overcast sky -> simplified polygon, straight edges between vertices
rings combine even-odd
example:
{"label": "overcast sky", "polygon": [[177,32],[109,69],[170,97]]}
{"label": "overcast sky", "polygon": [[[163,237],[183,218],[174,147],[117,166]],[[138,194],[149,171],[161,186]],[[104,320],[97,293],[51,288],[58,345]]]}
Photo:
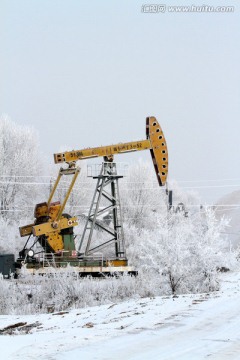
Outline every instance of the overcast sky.
{"label": "overcast sky", "polygon": [[[8,114],[14,122],[25,125],[31,125],[38,130],[41,149],[49,158],[63,146],[70,150],[141,139],[145,139],[145,117],[151,115],[156,116],[162,127],[167,140],[169,153],[169,178],[178,180],[182,186],[225,186],[214,188],[202,188],[201,193],[206,202],[226,193],[240,188],[240,153],[239,149],[240,125],[240,6],[238,1],[206,1],[209,6],[234,6],[234,12],[170,12],[167,6],[182,5],[207,5],[200,1],[168,1],[164,14],[142,12],[142,5],[147,2],[135,1],[26,0],[0,0],[0,19],[1,79],[0,112]],[[124,157],[124,161],[135,161],[139,158],[150,159],[149,153],[138,153]],[[122,157],[118,156],[117,160],[122,161]]]}

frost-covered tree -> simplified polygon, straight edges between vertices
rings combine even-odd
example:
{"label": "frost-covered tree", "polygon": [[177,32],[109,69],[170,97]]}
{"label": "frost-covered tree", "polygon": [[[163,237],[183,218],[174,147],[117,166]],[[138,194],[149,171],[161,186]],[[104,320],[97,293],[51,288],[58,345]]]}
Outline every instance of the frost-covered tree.
{"label": "frost-covered tree", "polygon": [[42,175],[42,169],[38,145],[38,137],[35,131],[31,128],[19,125],[15,123],[5,114],[0,117],[0,225],[1,229],[0,236],[0,253],[10,252],[16,254],[23,246],[26,239],[21,239],[19,235],[18,227],[32,220],[34,207],[43,189],[39,175]]}
{"label": "frost-covered tree", "polygon": [[234,256],[226,252],[226,242],[222,235],[223,230],[227,225],[227,221],[225,218],[218,221],[212,209],[206,209],[188,217],[181,213],[177,213],[161,214],[155,215],[156,226],[154,230],[148,230],[144,228],[139,231],[134,231],[133,227],[126,230],[132,232],[131,242],[129,247],[128,252],[132,260],[147,278],[155,279],[155,286],[159,287],[161,293],[186,293],[217,290],[218,286],[218,279],[217,275],[218,271],[221,267],[232,267],[234,260]]}
{"label": "frost-covered tree", "polygon": [[136,226],[136,228],[145,228],[151,229],[155,227],[154,213],[165,213],[167,209],[167,201],[165,188],[160,188],[156,176],[152,163],[139,161],[138,163],[130,166],[127,177],[120,183],[121,199],[123,210],[123,214],[124,222],[131,226]]}
{"label": "frost-covered tree", "polygon": [[[65,310],[72,307],[78,307],[121,301],[127,298],[208,291],[218,290],[218,269],[224,266],[232,268],[235,259],[227,252],[225,239],[222,234],[227,223],[226,219],[217,219],[213,210],[200,208],[198,198],[193,194],[185,193],[175,184],[171,184],[174,189],[174,207],[168,212],[167,199],[165,189],[159,187],[151,164],[145,163],[139,163],[130,167],[128,176],[125,180],[120,182],[120,194],[123,208],[125,237],[129,265],[135,265],[139,273],[137,278],[125,276],[118,278],[111,278],[103,280],[87,279],[80,279],[72,268],[62,269],[58,271],[50,268],[51,276],[39,277],[24,274],[15,282],[4,282],[0,277],[0,292],[3,296],[0,302],[0,313],[25,313],[46,312],[51,308],[55,310]],[[66,208],[66,212],[72,215],[80,215],[80,225],[75,231],[81,234],[84,216],[87,212],[90,205],[95,185],[94,180],[86,177],[86,171],[83,170],[71,195],[69,203]],[[0,173],[8,179],[2,184],[6,186],[15,175],[16,181],[5,188],[10,192],[5,202],[7,206],[32,205],[31,212],[29,218],[33,218],[33,208],[36,203],[37,191],[29,196],[30,187],[18,187],[17,180],[20,170],[11,169],[10,164],[3,164],[2,169],[6,169],[6,173]],[[10,251],[16,238],[16,233],[10,229],[12,218],[7,219],[2,217],[0,221],[1,230],[0,237],[0,252],[4,244],[5,250]],[[60,186],[53,201],[62,200],[69,183],[69,179],[63,177],[63,181]],[[22,155],[20,159],[25,159],[26,165],[22,164],[24,171],[21,175],[28,181],[27,175],[33,160]],[[41,192],[40,202],[47,200],[51,185],[49,178],[48,183]],[[56,178],[58,168],[53,166],[48,174]],[[183,203],[188,216],[175,205]],[[10,185],[15,187],[15,191],[11,196]],[[17,159],[14,159],[13,165],[18,169]],[[39,168],[37,164],[35,170],[36,176]],[[8,126],[10,132],[9,120],[5,119]],[[36,160],[38,152],[35,148]],[[13,229],[18,229],[16,223]],[[20,244],[16,242],[15,248]]]}
{"label": "frost-covered tree", "polygon": [[38,175],[41,173],[39,153],[38,142],[38,138],[36,132],[31,128],[19,125],[10,120],[9,116],[2,115],[0,119],[0,203],[0,213],[2,218],[10,220],[11,219],[18,219],[28,213],[28,208],[33,206],[33,200],[37,195],[39,188],[37,188],[35,183]]}

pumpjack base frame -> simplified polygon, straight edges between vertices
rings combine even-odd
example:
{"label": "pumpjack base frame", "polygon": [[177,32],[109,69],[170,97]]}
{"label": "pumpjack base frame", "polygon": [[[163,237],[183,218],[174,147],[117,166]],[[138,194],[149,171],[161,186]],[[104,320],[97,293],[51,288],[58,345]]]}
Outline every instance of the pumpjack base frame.
{"label": "pumpjack base frame", "polygon": [[[105,266],[107,267],[101,266],[72,266],[73,270],[78,273],[80,277],[92,277],[97,278],[114,277],[118,277],[125,274],[132,276],[137,276],[138,272],[133,267],[127,266]],[[33,267],[27,266],[31,264],[26,264],[22,266],[25,268],[26,272],[32,275],[49,275],[55,273],[62,272],[65,266],[65,269],[67,265],[63,266],[53,268],[49,266],[40,267]],[[20,274],[17,270],[17,276]]]}

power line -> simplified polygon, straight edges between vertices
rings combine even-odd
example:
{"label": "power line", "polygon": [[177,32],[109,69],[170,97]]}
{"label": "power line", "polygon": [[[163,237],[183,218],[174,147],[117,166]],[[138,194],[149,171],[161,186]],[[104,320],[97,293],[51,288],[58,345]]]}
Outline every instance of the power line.
{"label": "power line", "polygon": [[[211,179],[199,180],[201,179],[195,180],[180,180],[174,179],[170,181],[176,181],[177,183],[190,182],[190,183],[212,182],[231,181],[239,181],[240,179],[240,178],[225,178],[221,179],[217,178],[218,179]],[[57,176],[53,175],[55,176],[51,175],[0,175],[0,178],[36,178],[34,177],[43,178],[53,178]],[[140,183],[143,181],[138,181],[138,182],[130,182],[132,183]],[[142,180],[144,181],[146,180]]]}
{"label": "power line", "polygon": [[[218,209],[218,206],[207,204],[201,205],[203,204],[188,204],[190,205],[185,205],[186,208],[213,208],[214,211],[232,211],[231,207],[236,208],[240,208],[240,205],[221,205],[221,207],[226,207],[229,209]],[[124,209],[126,208],[147,207],[152,207],[165,208],[166,204],[155,203],[149,204],[144,204],[146,203],[142,204],[139,204],[123,205],[120,207]],[[84,208],[89,209],[89,204],[85,205],[66,205],[66,208],[74,208],[72,209]],[[25,205],[20,207],[22,208],[20,209],[30,209],[36,206],[34,205]],[[24,210],[15,209],[11,209],[1,210],[0,208],[0,212],[5,211],[22,211]],[[174,206],[173,207],[180,205],[177,203],[172,205]]]}
{"label": "power line", "polygon": [[[227,185],[209,185],[193,186],[171,187],[171,190],[192,189],[201,189],[214,188],[239,187],[240,189],[240,184],[229,184]],[[11,182],[4,181],[0,181],[0,184],[7,185],[37,185],[45,185],[49,187],[50,183],[42,182],[17,182],[9,181]],[[165,188],[153,187],[154,188],[147,187],[131,189],[131,188],[128,189],[121,186],[121,190],[133,191],[144,190],[154,190],[156,191],[158,189],[165,190]],[[93,188],[81,188],[86,190],[90,190]],[[81,184],[89,184],[89,182],[84,182]],[[136,183],[127,183],[130,184],[138,184],[138,182],[134,182]],[[58,188],[61,189],[67,189],[65,188]],[[79,185],[82,183],[78,183]]]}
{"label": "power line", "polygon": [[0,178],[7,178],[11,179],[12,178],[48,178],[53,179],[57,177],[56,175],[41,175],[35,174],[37,175],[0,175]]}
{"label": "power line", "polygon": [[[176,180],[178,183],[187,182],[213,182],[228,181],[236,181],[240,180],[240,178],[231,178],[221,179],[217,178],[219,179],[214,179],[198,180]],[[175,180],[171,180],[174,181],[175,181]]]}

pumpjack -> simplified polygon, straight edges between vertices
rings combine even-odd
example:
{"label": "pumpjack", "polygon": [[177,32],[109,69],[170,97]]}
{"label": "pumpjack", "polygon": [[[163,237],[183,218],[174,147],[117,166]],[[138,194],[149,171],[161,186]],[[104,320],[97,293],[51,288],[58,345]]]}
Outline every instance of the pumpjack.
{"label": "pumpjack", "polygon": [[[54,160],[56,164],[65,163],[68,167],[60,169],[56,180],[47,201],[36,205],[34,213],[35,220],[30,224],[19,228],[21,237],[28,237],[24,247],[20,252],[16,264],[17,268],[25,267],[30,272],[45,273],[47,268],[53,266],[57,268],[69,265],[75,267],[81,276],[91,275],[98,276],[125,272],[136,275],[136,270],[129,266],[125,248],[118,182],[123,177],[117,173],[117,167],[113,156],[135,151],[150,150],[151,155],[159,186],[165,186],[168,172],[168,154],[166,141],[162,130],[155,117],[146,117],[146,139],[142,140],[79,150],[75,150],[54,154]],[[85,224],[78,248],[76,248],[74,229],[78,224],[78,218],[65,213],[65,207],[81,169],[76,165],[77,161],[99,157],[104,157],[100,172],[91,177],[97,180],[96,187],[88,214],[84,216]],[[60,181],[63,176],[72,176],[71,182],[62,203],[53,200]],[[36,251],[36,245],[40,246],[40,251]],[[94,233],[100,235],[94,238]]]}

